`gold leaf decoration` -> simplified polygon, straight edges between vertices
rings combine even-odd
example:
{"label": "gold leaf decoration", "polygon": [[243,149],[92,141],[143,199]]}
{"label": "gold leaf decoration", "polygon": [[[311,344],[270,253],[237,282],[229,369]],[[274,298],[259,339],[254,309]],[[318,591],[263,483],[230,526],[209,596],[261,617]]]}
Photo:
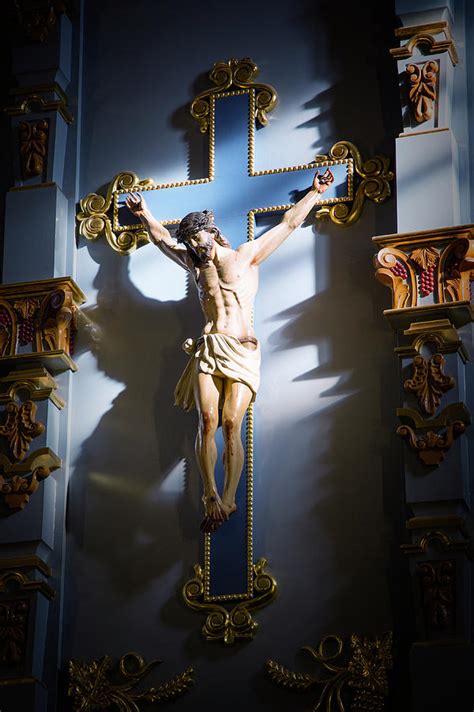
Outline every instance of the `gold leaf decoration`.
{"label": "gold leaf decoration", "polygon": [[[307,646],[303,648],[330,676],[326,677],[318,677],[303,673],[294,672],[271,660],[267,660],[266,669],[273,682],[284,687],[301,692],[318,687],[320,691],[313,712],[323,711],[330,712],[360,711],[371,710],[381,712],[384,708],[384,700],[388,693],[388,685],[387,670],[392,669],[392,632],[387,632],[381,636],[371,637],[353,634],[350,640],[350,649],[345,656],[343,639],[336,635],[328,635],[321,640],[317,649]],[[346,707],[345,697],[350,698],[350,707]]]}
{"label": "gold leaf decoration", "polygon": [[445,363],[445,358],[439,353],[433,356],[429,361],[420,355],[416,356],[413,360],[413,377],[404,381],[404,389],[408,392],[414,393],[418,398],[421,408],[428,414],[433,416],[440,403],[443,393],[454,387],[455,383],[454,378],[444,375],[443,370]]}
{"label": "gold leaf decoration", "polygon": [[[357,147],[349,141],[340,141],[331,147],[328,158],[332,160],[345,160],[349,157],[353,158],[355,171],[361,179],[358,186],[350,209],[347,203],[343,202],[337,203],[331,206],[324,206],[315,213],[318,219],[328,218],[338,225],[343,226],[349,226],[355,223],[361,216],[365,200],[368,199],[377,204],[385,202],[391,195],[390,183],[394,178],[394,173],[389,168],[389,159],[381,156],[375,156],[364,161]],[[317,161],[314,166],[317,168]]]}
{"label": "gold leaf decoration", "polygon": [[114,708],[124,712],[140,712],[140,703],[147,705],[160,703],[174,699],[187,691],[193,683],[194,670],[190,668],[157,687],[153,687],[143,692],[134,692],[135,688],[147,674],[162,661],[157,660],[147,663],[143,657],[136,653],[128,653],[120,658],[116,672],[112,657],[107,655],[97,660],[86,662],[70,660],[68,665],[69,679],[68,695],[73,697],[73,712],[92,712]]}

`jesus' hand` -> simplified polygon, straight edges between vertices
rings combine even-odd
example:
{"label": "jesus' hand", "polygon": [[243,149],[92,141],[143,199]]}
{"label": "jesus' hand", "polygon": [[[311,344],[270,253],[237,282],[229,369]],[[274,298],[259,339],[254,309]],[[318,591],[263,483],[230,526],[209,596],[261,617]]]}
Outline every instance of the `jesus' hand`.
{"label": "jesus' hand", "polygon": [[320,194],[324,193],[334,181],[334,177],[330,169],[328,167],[324,174],[320,176],[318,170],[316,173],[313,180],[313,189],[317,191]]}
{"label": "jesus' hand", "polygon": [[146,204],[144,199],[142,195],[138,193],[130,193],[126,200],[126,204],[129,209],[136,217],[140,217],[144,213],[146,209]]}

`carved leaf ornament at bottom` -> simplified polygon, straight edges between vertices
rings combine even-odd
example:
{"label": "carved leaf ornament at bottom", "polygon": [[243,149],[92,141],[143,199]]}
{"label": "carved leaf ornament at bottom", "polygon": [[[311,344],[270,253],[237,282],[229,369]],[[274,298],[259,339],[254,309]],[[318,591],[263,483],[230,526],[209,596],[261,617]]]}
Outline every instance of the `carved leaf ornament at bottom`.
{"label": "carved leaf ornament at bottom", "polygon": [[115,708],[121,712],[140,712],[141,704],[146,710],[151,705],[155,705],[172,700],[186,692],[193,683],[194,670],[190,668],[157,687],[153,687],[143,692],[135,692],[134,689],[149,672],[162,662],[158,660],[146,663],[142,656],[135,653],[129,653],[120,658],[116,671],[111,657],[107,655],[99,659],[87,662],[80,662],[76,660],[70,660],[68,665],[69,679],[68,695],[73,698],[73,712],[96,712]]}
{"label": "carved leaf ornament at bottom", "polygon": [[[329,635],[322,639],[317,650],[309,646],[302,648],[330,675],[326,677],[317,677],[309,674],[294,672],[270,659],[266,665],[267,672],[274,683],[302,693],[313,688],[319,688],[320,692],[312,712],[341,712],[372,710],[374,712],[381,712],[384,708],[384,700],[388,693],[388,683],[387,670],[392,669],[392,633],[388,632],[383,635],[372,638],[355,634],[351,635],[349,658],[344,666],[344,643],[341,637],[334,635]],[[350,707],[346,706],[346,698],[350,698]]]}

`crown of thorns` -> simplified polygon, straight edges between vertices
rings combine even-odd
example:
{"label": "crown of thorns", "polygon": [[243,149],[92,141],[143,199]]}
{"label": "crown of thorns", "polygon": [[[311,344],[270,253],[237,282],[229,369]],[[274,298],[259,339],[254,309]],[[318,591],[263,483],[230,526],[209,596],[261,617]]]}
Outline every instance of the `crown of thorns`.
{"label": "crown of thorns", "polygon": [[214,221],[214,213],[208,209],[201,212],[192,212],[185,216],[180,222],[175,234],[176,238],[178,242],[185,242],[190,237],[201,230],[207,230],[211,228],[215,228]]}

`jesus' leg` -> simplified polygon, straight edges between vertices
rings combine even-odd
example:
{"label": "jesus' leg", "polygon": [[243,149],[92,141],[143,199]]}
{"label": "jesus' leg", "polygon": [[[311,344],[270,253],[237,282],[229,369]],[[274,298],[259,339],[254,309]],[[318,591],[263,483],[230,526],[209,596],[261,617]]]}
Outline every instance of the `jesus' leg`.
{"label": "jesus' leg", "polygon": [[199,418],[198,430],[195,447],[197,460],[203,483],[203,500],[205,511],[205,516],[201,524],[201,529],[205,532],[212,532],[228,518],[217,491],[214,472],[217,458],[217,450],[215,440],[215,435],[218,425],[219,409],[218,411],[220,393],[222,386],[222,379],[215,378],[208,374],[199,373],[197,377],[194,395]]}
{"label": "jesus' leg", "polygon": [[222,426],[224,438],[224,455],[225,479],[222,502],[225,513],[229,515],[236,510],[235,496],[242,471],[244,460],[244,450],[241,438],[241,426],[246,411],[251,401],[252,393],[248,386],[242,383],[226,380],[225,389],[224,405],[222,415]]}

